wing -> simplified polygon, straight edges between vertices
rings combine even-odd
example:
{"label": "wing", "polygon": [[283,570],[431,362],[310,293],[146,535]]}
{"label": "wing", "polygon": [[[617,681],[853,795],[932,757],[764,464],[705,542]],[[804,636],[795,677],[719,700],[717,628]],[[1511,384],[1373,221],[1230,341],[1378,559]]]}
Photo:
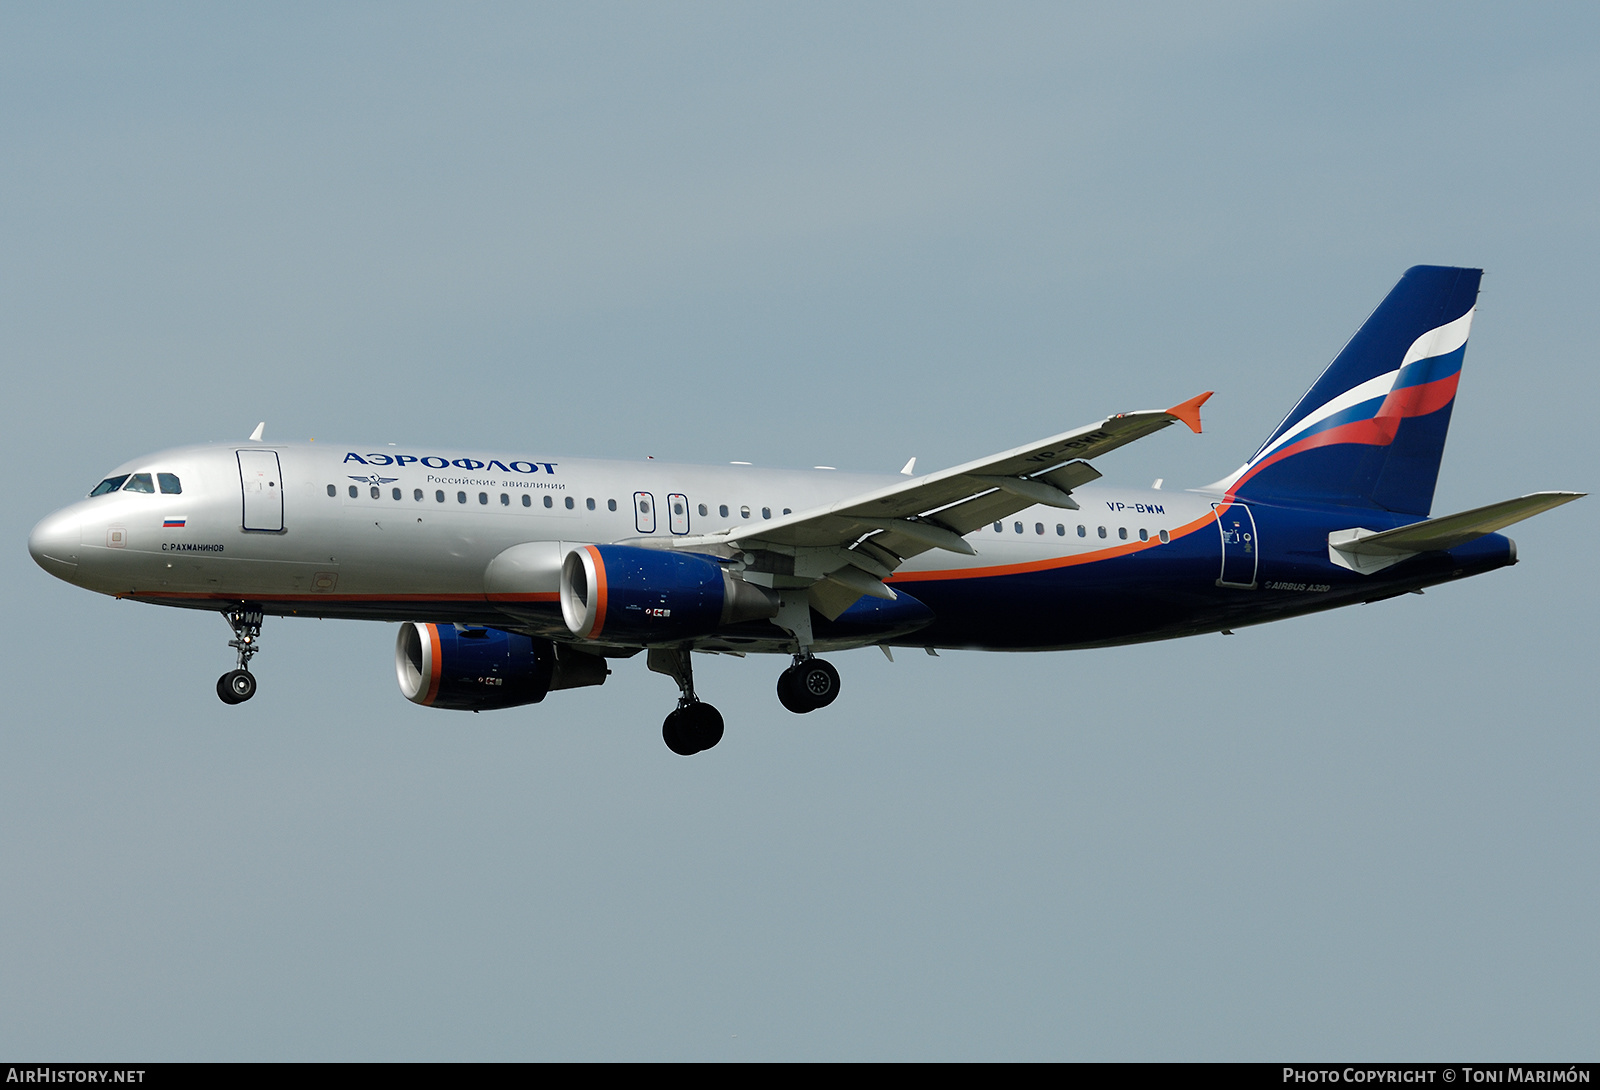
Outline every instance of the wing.
{"label": "wing", "polygon": [[963,535],[1038,503],[1077,510],[1071,490],[1102,476],[1088,461],[1180,421],[1200,432],[1199,408],[1211,395],[1209,391],[1169,409],[1125,413],[1033,443],[826,505],[716,534],[678,537],[670,543],[677,548],[743,553],[747,580],[764,575],[773,587],[812,587],[811,604],[827,617],[836,617],[863,594],[892,599],[896,594],[882,582],[908,558],[937,547],[968,556],[976,552]]}

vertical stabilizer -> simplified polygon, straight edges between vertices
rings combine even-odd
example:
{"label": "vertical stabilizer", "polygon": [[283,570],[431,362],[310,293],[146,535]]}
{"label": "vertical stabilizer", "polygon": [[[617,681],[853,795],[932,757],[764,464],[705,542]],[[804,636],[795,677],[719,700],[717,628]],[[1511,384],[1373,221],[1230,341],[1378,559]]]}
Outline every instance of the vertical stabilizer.
{"label": "vertical stabilizer", "polygon": [[1430,510],[1482,270],[1418,265],[1410,268],[1256,454],[1218,487],[1243,500],[1331,504],[1426,516]]}

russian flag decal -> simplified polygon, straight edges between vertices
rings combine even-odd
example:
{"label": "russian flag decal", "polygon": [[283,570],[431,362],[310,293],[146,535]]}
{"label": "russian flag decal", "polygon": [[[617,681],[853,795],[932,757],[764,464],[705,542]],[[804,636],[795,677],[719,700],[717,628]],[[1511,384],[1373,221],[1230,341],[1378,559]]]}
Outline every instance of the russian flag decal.
{"label": "russian flag decal", "polygon": [[163,528],[186,528],[186,517],[168,517],[164,519]]}

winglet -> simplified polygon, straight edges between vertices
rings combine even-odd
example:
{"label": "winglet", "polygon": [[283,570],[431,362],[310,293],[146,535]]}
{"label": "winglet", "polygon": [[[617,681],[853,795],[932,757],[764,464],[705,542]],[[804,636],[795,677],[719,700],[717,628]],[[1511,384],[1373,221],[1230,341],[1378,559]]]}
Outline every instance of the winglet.
{"label": "winglet", "polygon": [[248,440],[258,442],[262,440],[264,428],[264,420],[255,427]]}
{"label": "winglet", "polygon": [[1213,395],[1213,391],[1208,391],[1166,410],[1167,414],[1186,424],[1196,434],[1201,433],[1200,407]]}

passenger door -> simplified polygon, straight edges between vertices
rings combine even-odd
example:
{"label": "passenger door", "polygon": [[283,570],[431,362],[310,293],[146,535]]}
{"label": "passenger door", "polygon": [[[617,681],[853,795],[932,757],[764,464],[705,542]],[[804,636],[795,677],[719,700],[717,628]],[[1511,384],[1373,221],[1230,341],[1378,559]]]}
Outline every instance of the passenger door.
{"label": "passenger door", "polygon": [[284,530],[284,514],[282,477],[277,451],[252,449],[237,451],[243,501],[242,528],[247,531],[280,532]]}

